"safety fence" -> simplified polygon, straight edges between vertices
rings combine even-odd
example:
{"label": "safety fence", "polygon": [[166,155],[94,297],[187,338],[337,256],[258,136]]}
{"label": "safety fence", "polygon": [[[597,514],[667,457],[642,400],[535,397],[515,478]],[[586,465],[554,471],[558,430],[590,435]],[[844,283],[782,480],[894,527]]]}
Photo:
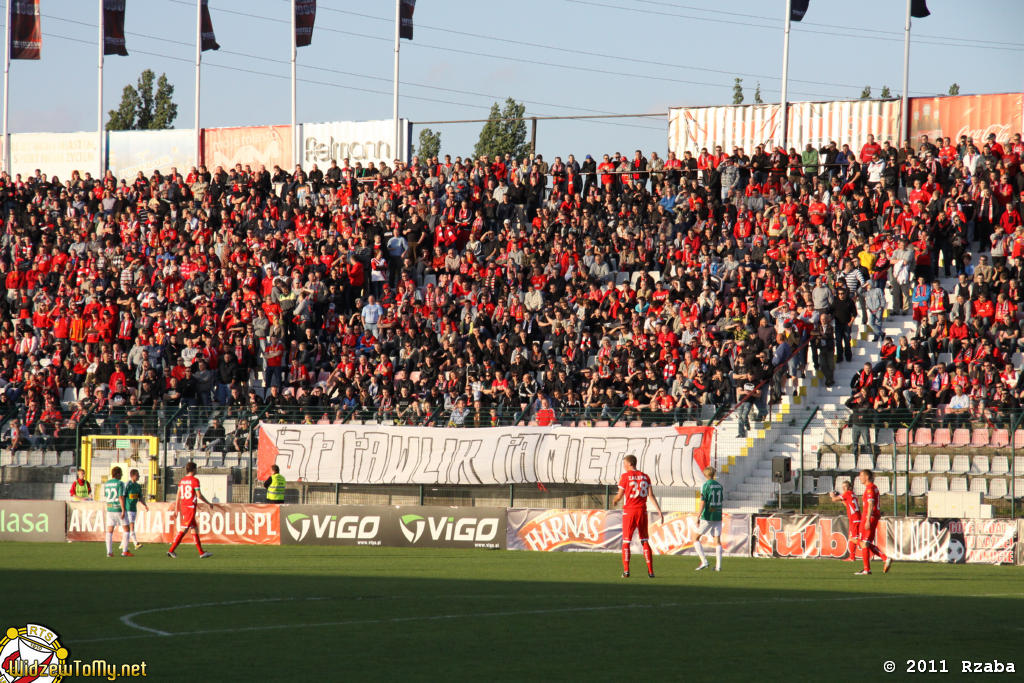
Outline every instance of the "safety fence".
{"label": "safety fence", "polygon": [[[857,473],[865,468],[873,470],[886,513],[900,516],[934,514],[927,507],[939,500],[957,500],[968,512],[981,517],[1017,517],[1024,491],[1024,413],[999,414],[977,403],[961,410],[952,410],[947,406],[919,411],[899,410],[861,406],[830,411],[814,410],[801,427],[800,451],[793,456],[795,508],[803,513],[805,506],[826,506],[832,492],[842,488],[842,482],[849,482],[858,496],[864,490]],[[832,503],[838,511],[842,504]]]}
{"label": "safety fence", "polygon": [[[534,551],[579,551],[618,552],[623,539],[621,510],[538,508],[353,505],[349,506],[321,505],[218,504],[200,507],[196,524],[207,543],[262,545],[324,545],[500,549]],[[1024,520],[905,518],[882,518],[875,538],[881,550],[895,560],[947,563],[1024,564],[1019,540],[1024,536]],[[722,537],[724,555],[764,558],[850,559],[849,526],[846,516],[725,514]],[[103,541],[107,517],[101,503],[0,500],[0,541],[95,542]],[[694,513],[668,512],[663,519],[651,514],[650,539],[654,553],[661,555],[691,555],[700,523]],[[170,543],[178,528],[173,504],[153,503],[139,512],[135,522],[137,536],[142,543]]]}

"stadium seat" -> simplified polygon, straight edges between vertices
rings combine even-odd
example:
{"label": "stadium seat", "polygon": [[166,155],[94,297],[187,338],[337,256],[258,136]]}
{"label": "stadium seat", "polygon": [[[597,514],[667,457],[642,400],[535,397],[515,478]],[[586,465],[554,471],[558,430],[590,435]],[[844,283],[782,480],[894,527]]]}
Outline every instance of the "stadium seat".
{"label": "stadium seat", "polygon": [[921,473],[927,472],[931,469],[930,456],[926,454],[918,454],[914,456],[912,472]]}
{"label": "stadium seat", "polygon": [[938,359],[938,363],[946,364],[947,365],[951,363],[953,359],[952,354],[947,352],[939,353]]}
{"label": "stadium seat", "polygon": [[1003,498],[1008,496],[1008,487],[1007,480],[1001,476],[990,480],[989,485],[988,497],[993,498]]}
{"label": "stadium seat", "polygon": [[971,441],[971,430],[962,428],[956,429],[953,433],[952,444],[954,446],[960,447],[969,445]]}
{"label": "stadium seat", "polygon": [[971,447],[988,447],[990,440],[990,435],[987,428],[976,428],[972,430]]}
{"label": "stadium seat", "polygon": [[1024,448],[1024,430],[1019,429],[1014,432],[1014,447],[1019,449]]}
{"label": "stadium seat", "polygon": [[991,460],[990,469],[990,473],[994,475],[1003,475],[1010,472],[1009,459],[1005,456],[993,456]]}
{"label": "stadium seat", "polygon": [[944,447],[949,445],[951,441],[951,431],[947,428],[937,428],[934,432],[931,445],[938,447]]}
{"label": "stadium seat", "polygon": [[814,452],[805,452],[802,457],[802,467],[806,470],[818,470],[818,455]]}
{"label": "stadium seat", "polygon": [[993,429],[989,446],[996,448],[1003,448],[1009,446],[1009,432],[1005,429]]}
{"label": "stadium seat", "polygon": [[653,270],[647,272],[648,276],[652,279],[654,283],[659,283],[662,279],[662,275],[661,271]]}
{"label": "stadium seat", "polygon": [[964,492],[968,491],[968,481],[966,477],[952,477],[950,481],[950,492]]}
{"label": "stadium seat", "polygon": [[853,453],[840,453],[838,461],[838,470],[843,471],[851,471],[856,469],[856,459]]}
{"label": "stadium seat", "polygon": [[1013,470],[1014,474],[1019,474],[1024,473],[1024,456],[1018,455],[1014,457]]}
{"label": "stadium seat", "polygon": [[880,446],[891,445],[894,443],[895,436],[894,431],[890,428],[878,428],[876,435],[875,443]]}
{"label": "stadium seat", "polygon": [[990,462],[988,456],[979,455],[972,458],[971,469],[971,474],[987,474],[990,469]]}
{"label": "stadium seat", "polygon": [[916,497],[925,495],[928,490],[928,483],[926,477],[912,477],[911,482],[910,495]]}
{"label": "stadium seat", "polygon": [[949,482],[946,476],[941,476],[939,477],[934,477],[930,480],[929,487],[929,491],[945,492],[949,490]]}
{"label": "stadium seat", "polygon": [[908,457],[905,452],[901,452],[896,454],[895,459],[895,467],[896,471],[902,472],[906,472],[908,467]]}
{"label": "stadium seat", "polygon": [[945,454],[939,454],[934,457],[930,471],[934,473],[942,473],[940,474],[948,473],[951,467],[949,455]]}
{"label": "stadium seat", "polygon": [[635,420],[630,422],[628,426],[631,428],[636,428],[643,427],[643,421],[641,420]]}
{"label": "stadium seat", "polygon": [[914,445],[920,447],[932,446],[932,430],[929,428],[918,428],[915,433],[914,441]]}
{"label": "stadium seat", "polygon": [[988,480],[984,477],[974,477],[970,479],[969,486],[969,490],[972,492],[980,492],[982,495],[987,497],[988,491]]}
{"label": "stadium seat", "polygon": [[610,422],[606,420],[599,420],[594,422],[594,426],[597,427],[608,427],[610,426]]}
{"label": "stadium seat", "polygon": [[821,453],[819,464],[819,469],[824,470],[834,470],[838,469],[836,453],[833,452]]}
{"label": "stadium seat", "polygon": [[866,487],[862,484],[859,479],[853,479],[853,489],[856,496],[862,496]]}
{"label": "stadium seat", "polygon": [[894,437],[894,443],[898,446],[903,446],[907,445],[908,441],[908,436],[906,428],[900,428],[896,430]]}
{"label": "stadium seat", "polygon": [[57,451],[48,450],[44,452],[43,457],[43,466],[58,466],[59,462],[59,457]]}
{"label": "stadium seat", "polygon": [[869,453],[862,453],[857,457],[856,464],[856,469],[860,470],[865,469],[875,469],[872,455]]}
{"label": "stadium seat", "polygon": [[848,427],[840,430],[839,439],[838,444],[848,446],[852,445],[852,430]]}
{"label": "stadium seat", "polygon": [[891,453],[883,452],[878,455],[876,459],[875,468],[880,471],[893,471],[893,457]]}
{"label": "stadium seat", "polygon": [[876,478],[875,482],[878,488],[880,495],[889,495],[891,491],[891,478],[883,476]]}
{"label": "stadium seat", "polygon": [[895,495],[905,495],[907,492],[907,479],[905,475],[896,475],[896,482]]}
{"label": "stadium seat", "polygon": [[1017,498],[1024,497],[1024,478],[1017,478],[1012,481],[1012,488],[1008,492],[1008,497],[1012,497]]}
{"label": "stadium seat", "polygon": [[43,452],[38,450],[33,450],[28,452],[27,465],[32,466],[39,466],[43,465]]}
{"label": "stadium seat", "polygon": [[953,455],[950,472],[954,474],[964,474],[971,470],[970,460],[969,456],[965,455]]}
{"label": "stadium seat", "polygon": [[815,479],[815,486],[814,493],[819,494],[826,494],[834,489],[833,477],[829,476],[820,476]]}

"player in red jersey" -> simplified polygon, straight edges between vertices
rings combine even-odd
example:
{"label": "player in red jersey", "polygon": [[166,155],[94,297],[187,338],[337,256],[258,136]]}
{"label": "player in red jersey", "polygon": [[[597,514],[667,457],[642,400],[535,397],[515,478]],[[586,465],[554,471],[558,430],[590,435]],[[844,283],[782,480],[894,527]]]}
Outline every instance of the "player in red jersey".
{"label": "player in red jersey", "polygon": [[883,573],[888,573],[892,564],[892,559],[883,554],[874,542],[877,527],[881,514],[878,488],[873,482],[874,476],[872,470],[864,469],[859,472],[859,480],[865,486],[861,518],[861,531],[860,542],[862,549],[864,569],[856,574],[861,575],[871,575],[870,562],[871,555],[875,555],[884,561]]}
{"label": "player in red jersey", "polygon": [[187,532],[191,528],[201,559],[209,558],[213,554],[203,550],[196,520],[197,505],[200,500],[210,506],[211,504],[201,493],[199,480],[196,478],[197,466],[195,462],[188,462],[185,469],[187,475],[178,482],[178,492],[176,505],[178,513],[180,531],[167,553],[169,557],[176,558],[175,551]]}
{"label": "player in red jersey", "polygon": [[650,477],[637,469],[637,458],[629,454],[623,460],[625,470],[619,481],[617,494],[612,503],[614,505],[624,499],[622,524],[623,534],[622,557],[624,570],[622,576],[627,579],[630,575],[630,560],[631,554],[630,545],[635,530],[638,534],[650,578],[654,578],[652,552],[648,540],[648,526],[647,503],[648,497],[663,521],[663,516],[660,506],[652,490]]}
{"label": "player in red jersey", "polygon": [[860,535],[861,512],[858,500],[852,489],[850,481],[843,481],[842,486],[842,494],[833,491],[829,493],[833,502],[843,502],[846,508],[849,524],[849,532],[848,541],[850,549],[848,557],[843,561],[856,561]]}

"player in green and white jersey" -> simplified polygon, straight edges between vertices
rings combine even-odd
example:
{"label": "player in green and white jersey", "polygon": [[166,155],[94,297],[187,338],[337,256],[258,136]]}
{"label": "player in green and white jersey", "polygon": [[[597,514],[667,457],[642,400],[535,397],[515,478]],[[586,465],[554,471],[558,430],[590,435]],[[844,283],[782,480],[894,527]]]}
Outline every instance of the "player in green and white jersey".
{"label": "player in green and white jersey", "polygon": [[701,491],[701,500],[697,511],[700,524],[694,544],[694,548],[700,560],[700,565],[695,569],[699,571],[709,567],[701,542],[701,538],[709,534],[716,549],[716,564],[715,571],[720,571],[723,551],[721,542],[722,520],[722,510],[724,499],[724,490],[721,484],[714,479],[716,472],[713,467],[707,467],[702,471],[707,480],[703,485]]}
{"label": "player in green and white jersey", "polygon": [[145,501],[145,494],[139,481],[140,475],[139,470],[132,468],[129,473],[130,480],[124,487],[126,511],[126,520],[129,530],[129,540],[133,542],[135,550],[141,548],[142,544],[138,542],[135,526],[138,505],[141,503],[148,513],[148,506]]}
{"label": "player in green and white jersey", "polygon": [[112,557],[113,536],[114,528],[120,526],[122,530],[121,553],[122,557],[131,557],[132,553],[128,551],[128,540],[129,530],[126,518],[125,484],[121,481],[122,471],[120,467],[113,467],[110,478],[103,484],[102,493],[107,515],[105,540],[106,544],[107,556]]}

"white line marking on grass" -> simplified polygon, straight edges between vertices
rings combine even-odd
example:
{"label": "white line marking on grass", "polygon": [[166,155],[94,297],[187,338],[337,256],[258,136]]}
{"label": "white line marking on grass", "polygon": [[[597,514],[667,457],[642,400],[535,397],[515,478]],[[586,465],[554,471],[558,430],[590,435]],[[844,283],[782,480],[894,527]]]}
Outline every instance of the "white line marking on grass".
{"label": "white line marking on grass", "polygon": [[327,600],[332,598],[262,598],[172,606],[139,611],[120,617],[121,622],[132,628],[147,632],[139,635],[125,635],[79,640],[67,639],[71,642],[84,643],[143,638],[155,636],[164,637],[189,636],[248,631],[262,631],[332,626],[363,625],[393,623],[516,616],[525,616],[638,608],[660,608],[785,603],[859,601],[866,600],[915,598],[919,596],[879,594],[875,595],[823,598],[787,598],[783,597],[753,600],[692,602],[642,603],[551,608],[531,610],[497,611],[420,616],[376,618],[293,624],[272,624],[215,629],[208,629],[178,632],[168,632],[143,626],[134,622],[135,617],[147,614],[188,609],[276,601]]}

